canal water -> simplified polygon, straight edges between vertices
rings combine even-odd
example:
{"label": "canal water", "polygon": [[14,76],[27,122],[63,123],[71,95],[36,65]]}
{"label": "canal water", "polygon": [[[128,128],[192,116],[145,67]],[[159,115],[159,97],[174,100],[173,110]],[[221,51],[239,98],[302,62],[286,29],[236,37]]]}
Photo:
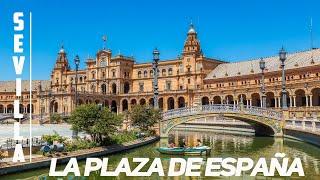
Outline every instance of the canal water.
{"label": "canal water", "polygon": [[[48,177],[49,168],[43,169],[37,169],[30,171],[22,172],[17,174],[0,177],[0,179],[4,179],[8,180],[13,179],[70,179],[86,179],[90,180],[95,179],[177,179],[181,180],[186,179],[309,179],[320,179],[320,148],[309,144],[294,140],[268,137],[243,136],[209,132],[196,132],[174,131],[170,135],[168,141],[178,143],[179,140],[186,139],[188,146],[192,146],[196,144],[197,139],[201,139],[205,145],[211,146],[212,149],[210,157],[235,157],[247,157],[251,158],[256,162],[261,157],[268,159],[272,158],[276,152],[281,152],[286,154],[286,157],[293,158],[297,157],[302,159],[304,171],[306,176],[304,178],[294,177],[289,178],[277,177],[263,177],[259,174],[258,177],[251,177],[247,174],[245,174],[241,177],[197,177],[193,178],[187,177],[160,178],[155,175],[151,177],[125,177],[124,173],[117,177],[99,177],[99,172],[91,173],[91,177],[86,177],[76,178],[71,175],[67,177],[62,178]],[[150,158],[161,157],[164,170],[167,173],[170,158],[175,156],[165,155],[159,154],[156,150],[160,142],[159,142],[116,155],[108,156],[109,159],[108,170],[114,170],[123,157],[130,158],[139,157]],[[85,162],[83,161],[78,164],[81,166],[81,174],[84,170]],[[58,167],[61,171],[66,165]],[[133,168],[137,164],[131,164]],[[204,169],[203,167],[202,173],[204,173]],[[180,156],[186,158],[188,157]],[[142,170],[147,170],[147,168]]]}

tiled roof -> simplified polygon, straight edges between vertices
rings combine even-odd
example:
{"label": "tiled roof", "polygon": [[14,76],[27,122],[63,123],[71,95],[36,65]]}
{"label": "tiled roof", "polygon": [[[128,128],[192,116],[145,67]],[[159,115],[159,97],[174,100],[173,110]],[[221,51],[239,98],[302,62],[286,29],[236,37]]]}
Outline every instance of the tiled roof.
{"label": "tiled roof", "polygon": [[[205,79],[214,79],[232,77],[247,75],[261,73],[259,65],[260,58],[258,59],[243,61],[228,63],[224,63],[219,65],[213,70],[209,73]],[[320,48],[311,50],[299,52],[287,54],[287,58],[285,62],[285,69],[293,69],[317,65],[320,65]],[[273,56],[271,57],[264,58],[266,67],[265,71],[266,73],[270,72],[281,71],[279,56]]]}
{"label": "tiled roof", "polygon": [[[16,90],[16,81],[0,81],[0,92],[15,92]],[[38,87],[40,81],[43,90],[45,89],[49,89],[50,87],[50,81],[48,80],[33,80],[32,83],[32,87],[33,91],[36,91]],[[23,80],[21,86],[22,91],[29,91],[29,80]]]}

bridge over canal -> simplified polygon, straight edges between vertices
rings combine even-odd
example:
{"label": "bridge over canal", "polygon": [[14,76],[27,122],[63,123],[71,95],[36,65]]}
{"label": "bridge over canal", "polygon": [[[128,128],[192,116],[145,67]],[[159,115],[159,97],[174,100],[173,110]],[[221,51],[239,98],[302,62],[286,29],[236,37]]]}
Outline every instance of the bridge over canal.
{"label": "bridge over canal", "polygon": [[264,108],[250,106],[250,107],[245,106],[225,105],[209,104],[211,105],[205,105],[193,107],[188,107],[170,110],[163,113],[163,119],[161,123],[161,137],[167,137],[169,132],[176,126],[183,123],[194,120],[208,117],[216,115],[222,115],[225,117],[231,118],[247,122],[253,126],[257,135],[279,136],[283,135],[282,129],[283,125],[283,113],[272,109],[262,109]]}

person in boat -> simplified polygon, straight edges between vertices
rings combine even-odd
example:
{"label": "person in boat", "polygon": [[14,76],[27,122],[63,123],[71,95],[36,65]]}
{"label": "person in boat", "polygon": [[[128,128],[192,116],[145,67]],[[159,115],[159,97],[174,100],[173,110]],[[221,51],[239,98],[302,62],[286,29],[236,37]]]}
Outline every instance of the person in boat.
{"label": "person in boat", "polygon": [[177,147],[175,146],[177,145],[173,142],[171,143],[170,143],[168,147],[171,148]]}
{"label": "person in boat", "polygon": [[185,139],[181,139],[183,140],[181,142],[180,140],[179,147],[186,148],[187,147]]}
{"label": "person in boat", "polygon": [[196,147],[200,147],[203,146],[203,145],[200,139],[197,139],[197,143]]}

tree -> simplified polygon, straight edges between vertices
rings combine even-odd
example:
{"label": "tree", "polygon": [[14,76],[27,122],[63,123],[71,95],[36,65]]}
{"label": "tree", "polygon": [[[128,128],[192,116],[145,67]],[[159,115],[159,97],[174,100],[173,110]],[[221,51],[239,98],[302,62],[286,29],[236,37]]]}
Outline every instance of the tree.
{"label": "tree", "polygon": [[158,123],[162,118],[162,116],[160,110],[157,110],[150,107],[139,105],[135,105],[131,110],[130,114],[130,118],[132,122],[133,126],[137,126],[139,127],[141,131],[146,131],[144,132],[150,131],[150,128],[154,126],[154,124]]}
{"label": "tree", "polygon": [[111,136],[115,133],[122,123],[122,117],[112,112],[107,108],[102,108],[97,105],[93,104],[83,105],[79,106],[72,112],[70,117],[70,121],[72,125],[72,129],[80,132],[84,132],[90,135],[93,141],[100,144],[104,144],[104,142],[110,141]]}
{"label": "tree", "polygon": [[59,115],[61,114],[55,113],[54,113],[50,115],[50,123],[60,123],[62,119],[63,118]]}

